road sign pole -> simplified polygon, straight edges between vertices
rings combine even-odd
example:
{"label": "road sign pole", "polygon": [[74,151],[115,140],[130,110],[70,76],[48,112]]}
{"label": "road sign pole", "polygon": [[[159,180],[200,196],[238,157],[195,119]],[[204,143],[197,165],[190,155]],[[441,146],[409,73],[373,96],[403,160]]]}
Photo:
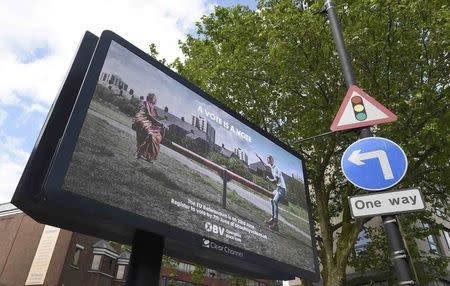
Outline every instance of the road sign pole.
{"label": "road sign pole", "polygon": [[163,252],[164,248],[164,237],[144,231],[137,230],[134,237],[132,245],[132,251],[130,261],[130,265],[127,280],[127,286],[159,285],[160,272]]}
{"label": "road sign pole", "polygon": [[328,16],[330,26],[336,47],[341,63],[341,67],[344,74],[345,80],[348,89],[352,85],[356,85],[356,81],[354,77],[352,68],[347,51],[345,43],[338,18],[336,10],[334,4],[331,0],[326,0],[324,8]]}
{"label": "road sign pole", "polygon": [[[347,89],[351,87],[351,85],[356,85],[356,81],[354,77],[352,67],[346,47],[338,17],[334,4],[331,0],[325,0],[324,8],[327,14],[329,22],[335,44],[340,60],[342,69],[346,83]],[[370,137],[373,136],[370,130],[371,129],[367,127],[359,130],[358,135],[362,138]]]}
{"label": "road sign pole", "polygon": [[[399,285],[413,285],[414,283],[407,258],[407,256],[399,228],[396,219],[391,216],[383,216],[383,222],[388,241],[392,252],[391,257],[394,267],[396,271]],[[331,0],[326,0],[324,6],[324,10],[327,14],[338,54],[341,62],[341,66],[345,79],[347,88],[357,83],[354,77],[351,63],[348,54],[337,14],[334,4]],[[373,135],[369,127],[364,127],[358,131],[359,138],[363,138],[372,137]]]}
{"label": "road sign pole", "polygon": [[404,244],[402,239],[397,220],[394,216],[382,216],[385,231],[391,251],[391,259],[397,274],[398,284],[401,285],[414,285],[415,283],[412,277],[411,270],[408,263],[408,259]]}

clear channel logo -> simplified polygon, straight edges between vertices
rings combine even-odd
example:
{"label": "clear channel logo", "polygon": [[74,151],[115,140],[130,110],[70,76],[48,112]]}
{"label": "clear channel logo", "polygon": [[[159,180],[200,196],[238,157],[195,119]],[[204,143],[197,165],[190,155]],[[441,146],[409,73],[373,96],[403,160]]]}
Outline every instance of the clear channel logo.
{"label": "clear channel logo", "polygon": [[207,238],[202,238],[203,244],[202,242],[202,247],[208,248],[223,253],[241,258],[244,257],[244,253],[241,251],[237,250],[225,245],[222,245],[221,243],[214,241],[211,240]]}

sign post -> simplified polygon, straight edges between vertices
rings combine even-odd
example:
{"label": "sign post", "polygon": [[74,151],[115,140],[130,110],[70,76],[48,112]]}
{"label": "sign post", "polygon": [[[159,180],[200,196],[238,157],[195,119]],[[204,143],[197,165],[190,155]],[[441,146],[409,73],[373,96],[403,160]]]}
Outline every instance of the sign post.
{"label": "sign post", "polygon": [[[411,285],[415,284],[412,275],[405,249],[397,221],[394,216],[382,216],[383,222],[388,241],[392,252],[391,256],[395,270],[396,270],[399,285]],[[350,89],[352,85],[356,84],[353,74],[351,63],[349,59],[335,7],[331,0],[326,0],[324,6],[323,11],[327,13],[329,23],[341,63],[342,70],[345,78],[347,88]],[[358,133],[360,138],[372,137],[373,135],[369,127],[364,127],[358,131]]]}

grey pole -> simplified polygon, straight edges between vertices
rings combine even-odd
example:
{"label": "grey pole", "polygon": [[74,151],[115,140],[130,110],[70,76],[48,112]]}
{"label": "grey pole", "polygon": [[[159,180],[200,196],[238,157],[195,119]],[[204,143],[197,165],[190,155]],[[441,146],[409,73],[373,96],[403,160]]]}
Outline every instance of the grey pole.
{"label": "grey pole", "polygon": [[398,282],[399,285],[413,285],[415,284],[411,270],[408,263],[408,259],[404,244],[401,235],[399,228],[397,219],[393,216],[382,216],[383,223],[384,227],[388,240],[391,252],[391,259],[395,270],[396,270]]}
{"label": "grey pole", "polygon": [[[393,265],[397,275],[398,285],[415,285],[408,261],[407,256],[397,221],[393,216],[382,216],[383,223],[388,241],[391,251],[391,257]],[[326,12],[329,20],[329,23],[338,54],[341,62],[341,66],[345,79],[347,88],[357,83],[353,74],[351,62],[349,59],[342,32],[335,7],[331,0],[326,0],[322,11]],[[365,127],[357,131],[360,138],[372,137],[373,135],[369,127]]]}
{"label": "grey pole", "polygon": [[222,208],[226,209],[227,195],[227,188],[228,176],[228,172],[225,166],[224,168],[221,175],[223,182],[223,187],[222,204]]}
{"label": "grey pole", "polygon": [[136,230],[132,245],[132,249],[126,286],[136,286],[159,285],[160,272],[164,247],[164,237],[155,234],[140,230]]}
{"label": "grey pole", "polygon": [[351,62],[348,55],[345,43],[337,14],[334,4],[331,0],[327,0],[325,3],[324,9],[327,13],[329,21],[330,29],[331,27],[333,37],[336,47],[341,63],[341,67],[344,74],[345,80],[348,89],[352,85],[356,83],[353,73]]}

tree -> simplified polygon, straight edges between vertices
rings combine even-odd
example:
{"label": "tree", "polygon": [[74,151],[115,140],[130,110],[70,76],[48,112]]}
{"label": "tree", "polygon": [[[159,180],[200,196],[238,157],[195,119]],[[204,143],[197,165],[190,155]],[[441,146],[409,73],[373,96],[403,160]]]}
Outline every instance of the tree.
{"label": "tree", "polygon": [[171,286],[175,286],[176,284],[176,270],[177,268],[180,263],[180,261],[174,258],[164,255],[163,254],[162,261],[162,266],[166,268],[168,272],[168,278],[167,276],[168,282],[168,284]]}
{"label": "tree", "polygon": [[[347,197],[361,192],[346,181],[340,171],[339,164],[343,152],[357,137],[354,132],[337,133],[315,140],[299,141],[304,138],[327,132],[346,91],[339,61],[325,16],[313,13],[321,9],[322,1],[309,3],[309,9],[303,10],[303,1],[285,0],[259,1],[257,12],[240,5],[230,8],[216,7],[213,13],[204,17],[197,25],[197,34],[188,36],[180,45],[185,57],[184,61],[177,60],[173,65],[181,74],[233,109],[291,146],[305,157],[308,169],[309,184],[312,190],[313,209],[324,285],[345,285],[345,271],[351,254],[354,262],[362,266],[372,257],[354,254],[353,247],[365,221],[351,219]],[[419,186],[431,207],[428,211],[402,216],[402,227],[410,250],[417,264],[433,267],[438,273],[446,263],[437,263],[434,257],[420,255],[414,242],[418,219],[427,223],[432,227],[421,230],[421,238],[439,228],[430,216],[438,206],[448,213],[450,140],[449,85],[449,44],[450,34],[448,4],[445,0],[427,1],[396,1],[350,0],[336,5],[359,86],[398,115],[400,121],[372,128],[376,136],[386,137],[398,143],[406,151],[410,164],[408,174],[396,188]],[[374,247],[384,235],[372,240]],[[424,271],[419,275],[423,280],[427,278]],[[388,250],[375,248],[376,253]]]}
{"label": "tree", "polygon": [[204,275],[206,272],[206,267],[202,265],[198,264],[195,264],[195,269],[192,273],[192,282],[196,284],[200,284],[202,282]]}

